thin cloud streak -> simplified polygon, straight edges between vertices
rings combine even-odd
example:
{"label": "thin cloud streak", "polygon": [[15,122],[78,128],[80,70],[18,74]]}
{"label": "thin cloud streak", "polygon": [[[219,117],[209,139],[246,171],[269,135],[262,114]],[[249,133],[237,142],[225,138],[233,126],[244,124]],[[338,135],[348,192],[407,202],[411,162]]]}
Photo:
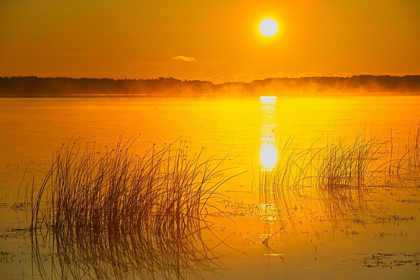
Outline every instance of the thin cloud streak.
{"label": "thin cloud streak", "polygon": [[193,57],[189,57],[180,55],[179,56],[175,56],[170,59],[173,60],[180,61],[189,62],[194,62],[197,60]]}

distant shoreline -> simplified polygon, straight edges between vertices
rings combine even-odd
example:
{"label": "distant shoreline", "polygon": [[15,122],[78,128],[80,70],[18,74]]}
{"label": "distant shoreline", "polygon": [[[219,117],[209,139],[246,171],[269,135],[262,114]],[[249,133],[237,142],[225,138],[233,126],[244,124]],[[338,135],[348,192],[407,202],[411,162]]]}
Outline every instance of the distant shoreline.
{"label": "distant shoreline", "polygon": [[171,78],[145,79],[119,79],[97,78],[80,78],[58,77],[53,78],[29,76],[25,77],[0,77],[0,98],[16,98],[89,97],[167,97],[198,96],[208,97],[215,96],[258,96],[262,94],[266,95],[287,96],[300,96],[304,97],[317,96],[352,96],[356,95],[365,96],[420,96],[420,75],[404,76],[383,76],[361,75],[348,77],[312,77],[290,78],[275,78],[245,82],[232,82],[217,84],[208,81],[192,80],[182,80]]}

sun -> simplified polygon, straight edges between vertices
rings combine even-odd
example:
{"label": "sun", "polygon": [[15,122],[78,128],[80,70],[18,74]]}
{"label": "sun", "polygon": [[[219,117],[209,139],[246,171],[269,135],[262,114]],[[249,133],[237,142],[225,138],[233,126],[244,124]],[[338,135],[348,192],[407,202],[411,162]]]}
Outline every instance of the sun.
{"label": "sun", "polygon": [[259,26],[259,30],[262,35],[267,37],[271,37],[275,35],[277,33],[278,29],[278,25],[276,21],[274,19],[270,18],[265,18],[267,19],[262,20]]}

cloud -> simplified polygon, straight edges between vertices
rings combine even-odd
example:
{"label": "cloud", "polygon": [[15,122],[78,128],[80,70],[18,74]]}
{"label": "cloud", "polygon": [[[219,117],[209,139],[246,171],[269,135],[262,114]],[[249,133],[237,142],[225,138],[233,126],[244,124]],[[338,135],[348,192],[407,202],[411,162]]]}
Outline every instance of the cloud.
{"label": "cloud", "polygon": [[189,57],[178,55],[180,56],[175,56],[170,59],[173,60],[180,61],[189,62],[194,62],[197,60],[193,57]]}

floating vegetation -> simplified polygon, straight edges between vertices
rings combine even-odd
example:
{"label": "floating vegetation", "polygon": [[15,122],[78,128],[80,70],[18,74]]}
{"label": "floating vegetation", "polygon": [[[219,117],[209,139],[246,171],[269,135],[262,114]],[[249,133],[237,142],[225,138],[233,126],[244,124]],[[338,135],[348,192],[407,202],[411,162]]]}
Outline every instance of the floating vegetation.
{"label": "floating vegetation", "polygon": [[351,259],[354,263],[366,268],[389,268],[391,269],[403,266],[410,265],[414,266],[418,269],[420,266],[420,252],[416,252],[412,253],[374,253],[368,256],[364,257],[360,259]]}
{"label": "floating vegetation", "polygon": [[16,254],[12,252],[2,251],[4,250],[0,251],[0,263],[4,263],[2,262],[8,263],[12,263],[16,258]]}

